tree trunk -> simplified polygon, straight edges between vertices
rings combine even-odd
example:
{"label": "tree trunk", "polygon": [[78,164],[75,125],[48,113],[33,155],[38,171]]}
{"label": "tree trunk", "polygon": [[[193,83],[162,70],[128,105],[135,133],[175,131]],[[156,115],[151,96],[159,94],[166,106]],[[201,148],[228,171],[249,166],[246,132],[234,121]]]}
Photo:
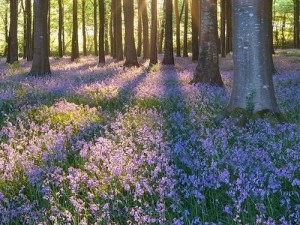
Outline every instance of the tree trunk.
{"label": "tree trunk", "polygon": [[163,13],[160,25],[160,34],[159,34],[160,36],[158,40],[159,40],[158,47],[158,53],[162,53],[163,45],[164,36],[165,26],[165,22],[166,20],[164,11],[166,10],[166,0],[164,0],[163,3],[163,10],[162,8]]}
{"label": "tree trunk", "polygon": [[8,46],[7,63],[9,63],[11,64],[18,61],[18,40],[17,36],[18,22],[18,0],[10,0],[10,25],[8,42]]}
{"label": "tree trunk", "polygon": [[221,3],[221,8],[220,6],[221,12],[221,17],[220,15],[221,23],[220,39],[221,49],[221,56],[224,57],[226,56],[226,36],[225,32],[226,18],[226,0],[221,0],[220,5]]}
{"label": "tree trunk", "polygon": [[149,57],[149,28],[148,23],[149,23],[148,19],[147,6],[146,0],[141,0],[141,12],[142,16],[143,32],[143,57],[144,59],[148,59]]}
{"label": "tree trunk", "polygon": [[105,42],[104,38],[105,30],[105,0],[99,0],[99,25],[100,23],[99,30],[99,63],[105,63]]}
{"label": "tree trunk", "polygon": [[173,45],[172,18],[172,13],[173,7],[172,0],[165,0],[166,4],[166,8],[165,9],[166,13],[165,32],[165,40],[164,57],[162,63],[163,64],[168,65],[172,65],[174,64]]}
{"label": "tree trunk", "polygon": [[64,51],[63,48],[63,39],[62,41],[63,33],[63,23],[64,25],[63,10],[64,12],[62,1],[64,0],[58,0],[59,12],[59,17],[58,34],[58,49],[59,57],[62,58],[63,56]]}
{"label": "tree trunk", "polygon": [[200,22],[200,15],[199,0],[192,0],[192,60],[198,60],[199,52],[199,40]]}
{"label": "tree trunk", "polygon": [[178,0],[174,0],[175,15],[176,23],[176,56],[179,57],[181,56],[181,48],[180,43],[181,45],[180,36],[180,21],[178,4]]}
{"label": "tree trunk", "polygon": [[31,4],[31,0],[26,0],[25,3],[26,21],[26,44],[25,42],[26,50],[26,57],[27,61],[32,61],[33,57],[32,40],[32,13]]}
{"label": "tree trunk", "polygon": [[71,61],[73,61],[78,58],[79,58],[79,54],[78,37],[78,21],[77,8],[78,10],[77,4],[77,0],[73,0],[73,23],[72,40],[72,46]]}
{"label": "tree trunk", "polygon": [[[116,0],[115,20],[115,25],[116,29],[115,30],[115,43],[116,57],[117,61],[120,61],[124,59],[123,56],[123,49],[122,30],[122,15],[121,0]],[[131,20],[129,17],[130,22],[132,19],[132,26],[133,26],[133,8],[131,12],[131,7],[128,8],[130,8],[129,11],[131,14],[132,12],[132,16]],[[125,5],[125,1],[127,5],[128,4],[125,0],[123,4]],[[125,26],[125,34],[127,28]],[[133,36],[133,29],[132,27],[132,34]],[[132,4],[132,8],[133,7],[133,3],[130,4]],[[129,27],[131,26],[129,25],[128,25]],[[124,9],[125,11],[125,8]],[[125,12],[124,13],[125,15]],[[124,17],[125,19],[125,16]]]}
{"label": "tree trunk", "polygon": [[183,53],[183,57],[188,57],[188,42],[187,44],[188,40],[187,36],[188,34],[188,8],[189,4],[188,0],[185,0],[185,14],[184,29],[184,40]]}
{"label": "tree trunk", "polygon": [[218,47],[218,43],[217,10],[217,0],[201,0],[201,23],[200,40],[200,44],[198,64],[194,73],[194,77],[192,82],[197,83],[207,83],[212,85],[223,86],[223,84],[219,70]]}
{"label": "tree trunk", "polygon": [[124,0],[123,4],[124,10],[125,31],[125,49],[126,47],[125,55],[126,59],[124,65],[124,66],[128,67],[135,66],[139,66],[139,64],[137,60],[137,56],[136,52],[134,36],[134,9],[133,0]]}
{"label": "tree trunk", "polygon": [[86,0],[82,0],[82,29],[83,45],[83,55],[86,56],[87,54],[86,38],[86,20],[85,16]]}
{"label": "tree trunk", "polygon": [[49,41],[47,40],[49,36],[48,35],[48,29],[47,25],[49,1],[47,0],[35,0],[34,3],[34,50],[32,67],[30,73],[31,75],[35,75],[37,76],[50,74],[51,72],[50,70],[48,45]]}
{"label": "tree trunk", "polygon": [[231,96],[227,111],[232,112],[237,109],[243,109],[251,113],[273,112],[278,113],[279,111],[276,101],[273,84],[271,63],[269,55],[270,51],[269,33],[268,30],[269,24],[266,18],[269,9],[268,5],[270,0],[261,1],[259,0],[234,0],[232,5],[234,10],[233,15],[233,48],[234,74],[233,87]]}
{"label": "tree trunk", "polygon": [[299,29],[299,18],[300,20],[299,15],[299,0],[294,0],[294,47],[296,48],[300,48]]}
{"label": "tree trunk", "polygon": [[137,32],[138,37],[137,46],[137,55],[138,57],[141,56],[142,44],[142,12],[141,14],[142,8],[141,10],[142,6],[142,0],[138,0],[138,26],[137,30],[138,28],[138,34]]}
{"label": "tree trunk", "polygon": [[152,0],[151,5],[151,40],[150,61],[150,65],[152,65],[157,64],[158,60],[157,62],[157,0]]}
{"label": "tree trunk", "polygon": [[228,53],[232,51],[232,0],[226,0],[226,53]]}
{"label": "tree trunk", "polygon": [[98,30],[97,15],[97,8],[98,10],[97,4],[97,0],[94,0],[94,10],[93,12],[94,16],[93,14],[94,18],[94,55],[97,56],[98,56],[98,39],[97,41],[98,37]]}
{"label": "tree trunk", "polygon": [[51,6],[50,8],[51,4],[51,0],[47,0],[49,1],[48,4],[48,22],[47,26],[48,30],[48,36],[47,40],[48,42],[48,54],[50,57],[51,51],[50,41],[51,33],[50,31],[51,27]]}
{"label": "tree trunk", "polygon": [[116,11],[116,0],[112,0],[111,3],[111,9],[110,26],[110,34],[111,50],[111,57],[116,58],[115,41],[115,23],[116,15],[115,17]]}

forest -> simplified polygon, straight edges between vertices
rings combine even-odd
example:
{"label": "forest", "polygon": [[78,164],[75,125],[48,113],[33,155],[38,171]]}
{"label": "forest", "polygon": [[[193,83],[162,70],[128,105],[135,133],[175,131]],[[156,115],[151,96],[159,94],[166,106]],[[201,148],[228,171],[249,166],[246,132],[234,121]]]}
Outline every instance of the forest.
{"label": "forest", "polygon": [[0,124],[0,225],[99,225],[147,224],[182,225],[300,225],[300,67],[299,0],[7,0],[0,0]]}

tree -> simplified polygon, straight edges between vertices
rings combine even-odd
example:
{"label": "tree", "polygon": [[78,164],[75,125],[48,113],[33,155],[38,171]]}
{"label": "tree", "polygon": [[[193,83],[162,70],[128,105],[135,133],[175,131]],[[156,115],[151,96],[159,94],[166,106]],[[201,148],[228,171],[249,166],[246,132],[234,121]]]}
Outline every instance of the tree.
{"label": "tree", "polygon": [[99,63],[105,63],[105,42],[104,38],[105,30],[105,0],[99,0],[99,25],[100,23],[99,30]]}
{"label": "tree", "polygon": [[85,11],[86,7],[86,0],[82,0],[82,30],[83,46],[83,55],[86,56],[87,54],[87,48],[86,44],[87,46],[86,39],[87,39],[86,36],[86,17],[85,19],[86,15]]}
{"label": "tree", "polygon": [[173,46],[172,21],[172,11],[173,9],[172,0],[165,0],[166,5],[165,6],[165,16],[166,14],[165,23],[165,39],[164,57],[162,63],[162,64],[169,65],[174,64]]}
{"label": "tree", "polygon": [[178,0],[174,0],[175,15],[176,23],[176,56],[179,57],[181,56],[180,35],[180,19],[178,5]]}
{"label": "tree", "polygon": [[221,0],[220,4],[221,14],[220,18],[221,22],[220,40],[221,50],[221,56],[224,57],[226,56],[226,36],[225,32],[226,20],[226,0]]}
{"label": "tree", "polygon": [[137,41],[137,55],[138,57],[141,56],[142,44],[142,12],[141,14],[142,10],[142,1],[140,0],[138,0],[138,28],[137,26],[138,31],[137,36],[138,34]]}
{"label": "tree", "polygon": [[18,40],[17,36],[18,22],[18,0],[10,0],[10,24],[8,42],[8,46],[7,63],[9,63],[11,64],[18,61]]}
{"label": "tree", "polygon": [[34,39],[34,48],[33,61],[30,73],[32,75],[37,75],[37,76],[49,74],[51,73],[50,69],[48,45],[48,28],[47,26],[49,1],[47,0],[35,0],[34,3],[34,35],[33,33]]}
{"label": "tree", "polygon": [[219,86],[223,86],[223,84],[219,70],[218,49],[218,45],[217,10],[217,0],[201,0],[201,23],[200,40],[200,44],[198,64],[196,68],[192,82],[195,83],[207,83],[213,85]]}
{"label": "tree", "polygon": [[[123,50],[122,31],[122,15],[121,0],[115,0],[115,46],[114,44],[115,49],[116,53],[115,51],[117,61],[119,61],[123,60]],[[133,2],[130,2],[131,6],[129,6],[129,13],[132,13],[132,17],[132,18],[127,18],[130,21],[127,21],[127,22],[127,26],[131,27],[132,26],[132,37],[133,35],[133,11],[134,10],[130,8],[133,7]],[[124,12],[126,7],[127,10],[127,6],[129,3],[125,0],[124,3]],[[126,26],[126,20],[125,18],[125,26]],[[132,23],[132,25],[131,26],[128,22],[131,23]],[[126,6],[125,7],[125,2],[126,2]],[[127,27],[126,27],[124,28],[127,29]],[[126,34],[126,30],[125,31]]]}
{"label": "tree", "polygon": [[72,40],[72,46],[71,61],[73,61],[78,58],[79,58],[79,54],[78,37],[78,16],[77,12],[78,8],[77,4],[77,0],[73,0],[73,23]]}
{"label": "tree", "polygon": [[97,56],[98,56],[98,40],[97,42],[98,37],[97,32],[98,34],[97,28],[98,30],[97,25],[98,27],[97,20],[97,0],[94,0],[93,4],[94,8],[93,12],[94,20],[94,55]]}
{"label": "tree", "polygon": [[188,40],[187,36],[188,30],[188,7],[189,5],[188,0],[184,0],[185,4],[184,3],[185,7],[185,13],[184,28],[184,40],[183,53],[183,57],[188,57],[188,42],[187,44]]}
{"label": "tree", "polygon": [[294,47],[296,48],[300,48],[299,26],[300,25],[299,22],[299,9],[300,11],[299,6],[300,8],[299,4],[299,0],[294,0]]}
{"label": "tree", "polygon": [[141,12],[142,16],[143,32],[143,57],[144,59],[148,59],[149,57],[149,32],[148,21],[147,4],[146,0],[141,0]]}
{"label": "tree", "polygon": [[137,56],[136,52],[134,36],[134,9],[133,0],[124,0],[123,5],[124,11],[125,31],[125,49],[126,47],[125,56],[126,59],[124,65],[126,67],[139,66],[139,64],[137,60]]}
{"label": "tree", "polygon": [[226,8],[226,40],[226,53],[228,53],[232,51],[232,0],[226,0],[226,4],[225,2]]}
{"label": "tree", "polygon": [[237,109],[241,109],[249,111],[252,113],[260,113],[271,112],[278,113],[279,111],[276,101],[273,84],[271,63],[269,55],[270,43],[268,28],[269,24],[266,18],[268,13],[269,8],[268,5],[270,0],[261,1],[259,0],[233,0],[233,48],[234,74],[233,87],[229,104],[227,107],[227,112],[232,112]]}
{"label": "tree", "polygon": [[64,28],[63,30],[64,22],[64,16],[63,11],[64,11],[63,7],[63,3],[61,2],[64,0],[58,0],[59,12],[59,21],[58,30],[59,28],[58,33],[58,47],[59,57],[61,57],[62,58],[64,53],[63,36]]}
{"label": "tree", "polygon": [[25,31],[26,31],[25,37],[26,35],[26,41],[25,45],[26,51],[26,57],[27,61],[32,61],[33,57],[32,40],[32,19],[31,0],[26,0],[25,3],[25,15],[26,20],[25,21],[26,27]]}
{"label": "tree", "polygon": [[151,40],[150,61],[150,65],[158,64],[157,63],[157,0],[152,0],[151,5]]}
{"label": "tree", "polygon": [[199,0],[192,0],[192,38],[192,60],[198,60],[199,52],[199,40],[200,22],[200,18]]}

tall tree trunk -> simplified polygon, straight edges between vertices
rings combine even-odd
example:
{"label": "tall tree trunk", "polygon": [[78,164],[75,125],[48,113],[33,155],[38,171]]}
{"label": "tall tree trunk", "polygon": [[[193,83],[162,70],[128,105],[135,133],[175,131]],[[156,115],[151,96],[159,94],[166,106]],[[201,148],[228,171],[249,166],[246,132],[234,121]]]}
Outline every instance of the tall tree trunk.
{"label": "tall tree trunk", "polygon": [[[120,61],[124,59],[123,54],[123,50],[122,31],[122,9],[121,0],[116,0],[115,23],[116,30],[115,31],[115,43],[116,57],[117,61]],[[133,14],[131,19],[128,19],[131,21],[132,19],[132,25],[133,27]],[[134,11],[130,12],[131,8],[132,7],[129,7],[129,13],[135,14],[132,12]],[[125,37],[127,28],[125,26]],[[123,4],[125,5],[125,0]],[[133,32],[133,28],[132,27],[132,32]],[[127,2],[126,0],[126,4],[128,4]],[[126,24],[126,20],[125,20],[125,24]],[[130,24],[129,27],[131,27]],[[124,13],[125,16],[125,13],[124,11]],[[125,10],[125,8],[123,9]],[[133,35],[133,33],[131,34]],[[133,3],[132,4],[133,6]]]}
{"label": "tall tree trunk", "polygon": [[62,58],[63,56],[63,39],[62,41],[63,34],[62,36],[63,32],[63,26],[64,22],[63,13],[63,6],[62,1],[64,0],[58,0],[59,12],[59,17],[58,34],[58,47],[59,57]]}
{"label": "tall tree trunk", "polygon": [[126,59],[124,65],[124,66],[128,67],[135,66],[139,66],[139,64],[137,60],[137,56],[136,52],[134,36],[134,9],[133,0],[124,0],[123,4],[124,10],[125,31],[125,49],[126,47],[125,55]]}
{"label": "tall tree trunk", "polygon": [[273,44],[273,18],[272,20],[273,15],[272,11],[273,7],[273,0],[267,0],[266,3],[265,2],[267,8],[268,8],[266,16],[266,21],[268,24],[268,30],[267,28],[268,36],[269,40],[268,40],[270,44],[269,45],[270,49],[269,50],[269,55],[270,59],[271,67],[272,74],[276,74],[277,72],[275,68],[275,66],[273,60],[273,55],[274,51]]}
{"label": "tall tree trunk", "polygon": [[234,71],[234,76],[232,92],[227,111],[231,112],[237,109],[244,109],[252,113],[279,112],[275,97],[272,77],[271,75],[272,71],[269,53],[270,45],[268,27],[269,27],[269,23],[265,15],[268,14],[269,7],[268,5],[270,0],[234,0],[232,5],[234,10],[233,15],[233,49]]}
{"label": "tall tree trunk", "polygon": [[26,44],[25,42],[26,50],[26,57],[27,61],[32,61],[33,57],[32,39],[32,17],[31,0],[26,0],[25,3],[26,21]]}
{"label": "tall tree trunk", "polygon": [[83,45],[83,55],[85,56],[87,55],[87,51],[86,36],[86,17],[85,19],[86,15],[85,11],[86,5],[86,0],[82,0],[82,29]]}
{"label": "tall tree trunk", "polygon": [[171,65],[174,64],[173,45],[173,38],[172,19],[172,15],[173,7],[172,0],[165,0],[166,4],[165,12],[166,12],[165,32],[165,40],[164,57],[162,63],[163,64],[167,65]]}
{"label": "tall tree trunk", "polygon": [[188,0],[184,0],[185,2],[185,12],[184,29],[184,40],[183,53],[183,57],[188,57],[188,37],[187,39],[188,33],[188,12],[189,2]]}
{"label": "tall tree trunk", "polygon": [[174,6],[176,25],[176,56],[179,57],[181,56],[181,48],[180,43],[181,45],[180,36],[180,24],[179,9],[178,0],[174,0]]}
{"label": "tall tree trunk", "polygon": [[226,53],[228,53],[232,51],[232,0],[226,0]]}
{"label": "tall tree trunk", "polygon": [[116,0],[111,0],[111,9],[110,26],[110,34],[111,50],[111,57],[116,58],[115,41],[116,36],[115,35],[115,25],[116,15],[115,17],[116,13]]}
{"label": "tall tree trunk", "polygon": [[48,29],[48,33],[47,31],[48,35],[48,39],[47,37],[48,45],[48,53],[49,51],[48,55],[50,56],[51,52],[50,40],[51,34],[50,30],[51,28],[51,6],[50,8],[51,4],[51,0],[47,0],[49,1],[48,4],[48,23],[47,25]]}
{"label": "tall tree trunk", "polygon": [[138,27],[138,31],[137,36],[138,34],[137,40],[138,38],[137,45],[137,55],[138,57],[141,56],[142,46],[142,0],[138,0]]}
{"label": "tall tree trunk", "polygon": [[[109,17],[105,15],[105,55],[108,55],[109,53]],[[105,11],[106,9],[106,4],[105,6]]]}
{"label": "tall tree trunk", "polygon": [[158,64],[157,63],[157,0],[152,0],[151,5],[151,40],[150,61],[150,65]]}
{"label": "tall tree trunk", "polygon": [[34,39],[34,48],[33,61],[30,73],[31,75],[35,75],[37,76],[50,74],[51,73],[50,69],[49,58],[48,52],[49,53],[48,45],[49,41],[47,40],[49,36],[48,35],[48,20],[47,22],[49,2],[48,0],[35,0],[34,3],[34,35],[33,33]]}
{"label": "tall tree trunk", "polygon": [[166,20],[164,11],[166,10],[166,0],[164,0],[163,3],[163,13],[160,25],[160,34],[159,34],[160,36],[158,40],[159,40],[158,47],[158,53],[162,53],[163,49],[163,42],[165,34],[164,35],[165,29],[165,22]]}
{"label": "tall tree trunk", "polygon": [[218,38],[217,15],[217,0],[201,0],[201,21],[200,42],[200,46],[198,64],[194,73],[194,77],[192,82],[197,83],[207,83],[212,85],[223,86],[223,84],[219,70],[218,49]]}
{"label": "tall tree trunk", "polygon": [[226,0],[222,0],[220,1],[221,17],[220,15],[221,23],[220,39],[221,51],[221,56],[224,57],[226,56],[226,33],[225,35],[226,27]]}
{"label": "tall tree trunk", "polygon": [[78,8],[77,4],[77,0],[73,0],[73,22],[72,39],[72,46],[71,61],[73,61],[78,58],[79,58],[79,54],[78,37],[78,14],[77,12]]}
{"label": "tall tree trunk", "polygon": [[26,18],[26,10],[24,5],[24,3],[25,5],[24,0],[21,0],[21,7],[23,11],[23,59],[26,59],[26,37],[27,39],[26,34],[26,28],[27,26],[26,21],[27,23]]}
{"label": "tall tree trunk", "polygon": [[143,32],[143,57],[144,59],[148,59],[149,57],[149,28],[148,23],[149,23],[148,19],[147,4],[146,0],[141,0],[141,7],[142,11],[141,12],[142,16]]}
{"label": "tall tree trunk", "polygon": [[192,60],[198,60],[199,52],[199,40],[200,22],[200,15],[199,0],[192,0]]}
{"label": "tall tree trunk", "polygon": [[99,25],[100,23],[99,30],[99,63],[105,63],[105,42],[104,38],[105,30],[105,0],[99,0]]}
{"label": "tall tree trunk", "polygon": [[10,0],[10,25],[8,42],[8,46],[7,63],[9,63],[11,64],[18,61],[18,40],[17,36],[18,22],[18,0]]}
{"label": "tall tree trunk", "polygon": [[94,10],[93,12],[94,16],[93,14],[94,18],[94,55],[97,56],[98,56],[98,39],[97,41],[98,37],[98,30],[97,15],[97,8],[98,10],[97,4],[97,0],[94,0]]}
{"label": "tall tree trunk", "polygon": [[296,48],[300,48],[299,26],[300,25],[299,22],[300,18],[299,17],[299,0],[294,0],[294,47]]}

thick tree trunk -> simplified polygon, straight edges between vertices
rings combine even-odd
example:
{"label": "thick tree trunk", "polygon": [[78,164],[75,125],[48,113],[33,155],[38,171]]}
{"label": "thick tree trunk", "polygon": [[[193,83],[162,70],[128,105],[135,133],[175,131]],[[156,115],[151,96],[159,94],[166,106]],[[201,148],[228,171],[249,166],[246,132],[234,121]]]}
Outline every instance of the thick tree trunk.
{"label": "thick tree trunk", "polygon": [[185,13],[184,28],[184,40],[183,53],[183,57],[188,57],[188,36],[187,38],[188,34],[188,11],[189,1],[187,0],[185,0]]}
{"label": "thick tree trunk", "polygon": [[105,0],[99,0],[99,24],[100,22],[99,31],[99,63],[105,63],[105,39],[104,41],[105,33]]}
{"label": "thick tree trunk", "polygon": [[142,0],[138,0],[138,28],[137,28],[138,30],[137,37],[138,35],[137,40],[138,38],[137,45],[137,56],[139,57],[141,56],[142,46],[142,12],[141,14],[142,8],[141,10],[142,6]]}
{"label": "thick tree trunk", "polygon": [[[93,12],[94,16],[93,14],[94,18],[94,55],[97,56],[98,56],[98,32],[97,11],[98,7],[97,6],[97,0],[94,0],[94,10]],[[114,2],[110,3],[113,4],[113,3]]]}
{"label": "thick tree trunk", "polygon": [[125,49],[126,47],[125,55],[126,59],[124,65],[124,66],[128,67],[135,66],[139,66],[139,64],[137,60],[137,56],[136,52],[134,36],[134,9],[133,0],[124,0],[123,4],[124,10],[125,31]]}
{"label": "thick tree trunk", "polygon": [[199,52],[199,40],[200,22],[200,15],[199,0],[192,0],[192,60],[198,60]]}
{"label": "thick tree trunk", "polygon": [[201,0],[201,23],[200,40],[200,44],[198,64],[194,73],[194,77],[192,82],[197,83],[207,83],[212,85],[223,86],[223,84],[219,70],[218,47],[217,9],[217,0]]}
{"label": "thick tree trunk", "polygon": [[147,6],[146,0],[141,0],[141,12],[142,16],[143,32],[143,57],[144,59],[148,59],[149,57],[149,28],[148,23],[149,23],[148,19]]}
{"label": "thick tree trunk", "polygon": [[234,78],[233,83],[233,87],[231,96],[227,111],[231,112],[237,109],[243,109],[249,111],[250,113],[271,112],[279,113],[279,110],[276,101],[272,78],[272,69],[269,55],[270,51],[269,33],[268,30],[269,24],[266,18],[269,9],[268,4],[268,0],[261,1],[259,0],[233,0],[233,39]]}
{"label": "thick tree trunk", "polygon": [[58,49],[59,57],[62,58],[64,53],[63,44],[63,39],[62,41],[63,33],[63,23],[64,25],[63,10],[64,12],[62,1],[64,0],[58,0],[59,12],[59,16],[58,33]]}
{"label": "thick tree trunk", "polygon": [[172,15],[173,7],[172,0],[165,0],[166,2],[166,10],[165,8],[166,13],[165,32],[165,40],[164,57],[162,63],[162,64],[169,65],[170,65],[174,64],[173,45],[173,38],[172,19]]}
{"label": "thick tree trunk", "polygon": [[180,24],[179,9],[178,0],[174,0],[175,15],[176,23],[176,56],[179,57],[181,56],[181,48],[180,43],[181,45],[180,36]]}
{"label": "thick tree trunk", "polygon": [[86,56],[87,54],[86,36],[86,17],[85,19],[86,15],[85,11],[86,5],[86,0],[82,0],[82,30],[83,46],[83,55]]}
{"label": "thick tree trunk", "polygon": [[10,25],[8,42],[8,46],[7,63],[9,63],[11,64],[18,61],[18,40],[17,36],[18,22],[18,0],[10,0]]}
{"label": "thick tree trunk", "polygon": [[27,61],[32,61],[33,57],[32,40],[32,15],[31,4],[31,0],[26,0],[25,3],[26,21],[26,44],[25,42],[26,50],[26,57]]}
{"label": "thick tree trunk", "polygon": [[[116,57],[117,61],[120,61],[124,59],[123,54],[123,49],[122,30],[122,9],[121,0],[116,0],[115,20],[115,28],[116,26],[115,33],[115,45]],[[133,27],[133,10],[132,13],[132,18],[128,20],[132,21],[132,25]],[[124,1],[123,5],[124,3],[128,4],[127,1]],[[128,28],[125,28],[125,32],[126,34],[126,29]],[[133,32],[133,28],[132,27],[132,32]],[[131,9],[130,7],[129,12]],[[133,35],[133,33],[131,34]],[[125,15],[125,12],[124,13]]]}
{"label": "thick tree trunk", "polygon": [[157,64],[158,60],[157,59],[157,0],[152,0],[151,5],[151,40],[150,61],[150,65],[152,65]]}
{"label": "thick tree trunk", "polygon": [[78,58],[79,58],[79,54],[78,37],[78,16],[77,11],[78,9],[77,4],[77,0],[73,0],[73,23],[72,40],[72,46],[71,61],[73,61]]}
{"label": "thick tree trunk", "polygon": [[35,0],[34,3],[34,50],[32,67],[30,73],[32,75],[40,76],[42,75],[46,75],[51,73],[50,68],[48,50],[48,31],[47,22],[49,2],[48,0]]}
{"label": "thick tree trunk", "polygon": [[299,22],[300,18],[299,17],[299,0],[294,0],[294,47],[296,48],[300,48],[299,26],[300,25]]}

